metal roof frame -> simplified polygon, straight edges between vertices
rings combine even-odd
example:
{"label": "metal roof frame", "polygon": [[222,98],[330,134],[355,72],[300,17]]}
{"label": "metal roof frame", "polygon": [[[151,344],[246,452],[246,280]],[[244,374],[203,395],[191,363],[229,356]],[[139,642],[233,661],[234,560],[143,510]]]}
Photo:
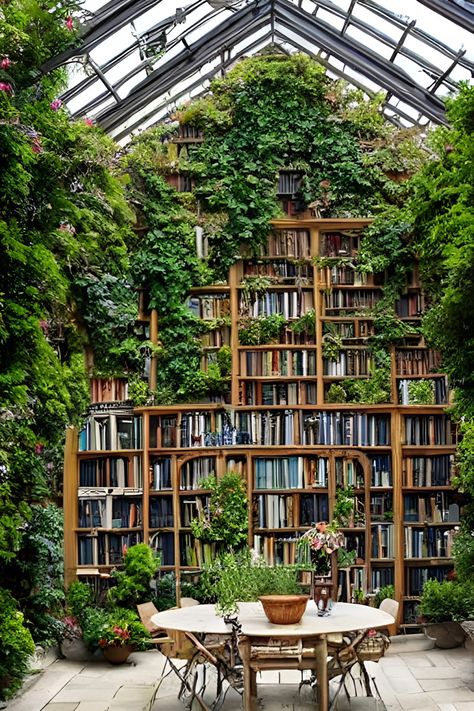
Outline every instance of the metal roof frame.
{"label": "metal roof frame", "polygon": [[[167,102],[172,105],[226,68],[230,64],[221,57],[247,38],[246,53],[262,43],[254,37],[269,27],[265,37],[274,42],[277,37],[280,41],[320,59],[323,52],[327,56],[323,63],[335,74],[371,94],[370,84],[375,84],[387,92],[386,116],[391,120],[413,123],[446,123],[443,101],[435,94],[443,87],[452,92],[458,85],[451,75],[457,65],[474,75],[474,64],[466,55],[466,50],[454,50],[374,0],[351,0],[347,11],[329,0],[306,0],[306,9],[312,5],[312,10],[304,9],[302,0],[240,0],[237,7],[210,8],[203,16],[202,10],[207,8],[206,0],[197,0],[139,33],[132,33],[135,40],[101,65],[90,53],[113,34],[166,0],[113,0],[101,8],[86,25],[80,46],[70,49],[45,63],[41,71],[46,72],[67,63],[82,61],[91,73],[61,96],[65,103],[80,99],[84,91],[97,92],[75,112],[73,116],[92,115],[104,129],[121,139],[160,112]],[[474,4],[465,0],[417,0],[434,11],[467,29],[474,30]],[[447,66],[440,67],[404,44],[410,35],[449,60]],[[351,26],[392,50],[388,59],[349,35]],[[358,6],[390,23],[398,37],[392,36],[357,16]],[[427,88],[395,62],[400,56],[418,68],[431,80]],[[108,74],[136,51],[141,59],[112,81]],[[409,117],[403,109],[387,103],[390,96],[414,108],[419,118]],[[216,26],[192,42],[189,36],[212,19]],[[342,23],[342,30],[318,16],[318,10],[324,10]],[[185,88],[180,85],[199,71],[202,75]],[[219,57],[222,61],[209,72],[205,66]],[[137,77],[137,83],[123,96],[125,85]],[[153,48],[163,46],[163,56],[153,56]],[[181,22],[187,26],[178,34],[174,28]],[[145,112],[147,105],[159,101],[158,105]],[[343,68],[331,65],[331,60],[342,64]],[[202,13],[197,20],[193,13],[198,10]],[[366,87],[363,82],[364,75],[370,80]],[[243,53],[234,53],[232,62]],[[144,72],[146,76],[141,80],[137,75]],[[351,76],[351,72],[357,73],[359,80]]]}

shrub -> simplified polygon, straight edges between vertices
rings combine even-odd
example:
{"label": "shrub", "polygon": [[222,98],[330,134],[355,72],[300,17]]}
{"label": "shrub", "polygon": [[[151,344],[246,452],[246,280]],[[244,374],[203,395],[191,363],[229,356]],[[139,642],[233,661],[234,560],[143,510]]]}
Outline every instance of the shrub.
{"label": "shrub", "polygon": [[455,581],[447,581],[439,582],[436,580],[428,580],[424,585],[419,610],[421,615],[426,618],[428,622],[460,621],[470,619],[474,619],[474,580],[471,579],[463,583]]}
{"label": "shrub", "polygon": [[124,569],[112,572],[117,582],[116,586],[108,590],[108,603],[119,604],[124,607],[134,608],[139,603],[149,601],[151,597],[150,581],[154,576],[160,563],[148,545],[141,543],[129,548],[124,558]]}
{"label": "shrub", "polygon": [[27,674],[29,667],[28,660],[35,647],[31,634],[23,624],[23,614],[17,610],[15,601],[9,592],[0,588],[0,695],[0,699],[8,698],[20,687],[23,677]]}

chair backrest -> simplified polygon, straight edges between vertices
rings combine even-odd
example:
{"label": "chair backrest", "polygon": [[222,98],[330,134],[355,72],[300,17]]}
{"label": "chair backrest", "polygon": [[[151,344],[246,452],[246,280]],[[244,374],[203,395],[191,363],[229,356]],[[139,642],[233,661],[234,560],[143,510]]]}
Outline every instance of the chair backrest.
{"label": "chair backrest", "polygon": [[152,636],[153,636],[160,632],[163,632],[163,628],[157,627],[152,621],[152,616],[158,613],[158,610],[152,601],[146,603],[138,604],[137,609],[141,622],[150,634]]}
{"label": "chair backrest", "polygon": [[399,607],[399,602],[390,598],[386,598],[380,603],[379,609],[384,611],[393,616],[395,621],[397,620]]}
{"label": "chair backrest", "polygon": [[189,607],[196,606],[200,604],[199,601],[189,597],[181,597],[180,600],[180,607]]}

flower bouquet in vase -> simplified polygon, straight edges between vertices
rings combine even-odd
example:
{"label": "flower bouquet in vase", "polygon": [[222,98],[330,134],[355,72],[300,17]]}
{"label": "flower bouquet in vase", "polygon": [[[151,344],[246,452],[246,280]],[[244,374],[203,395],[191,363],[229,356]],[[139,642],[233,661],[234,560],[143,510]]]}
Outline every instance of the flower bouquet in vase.
{"label": "flower bouquet in vase", "polygon": [[345,542],[344,534],[338,530],[336,524],[322,521],[317,523],[304,533],[299,540],[300,545],[307,546],[312,568],[311,592],[320,616],[329,614],[334,604],[337,573],[337,557],[336,553],[339,549],[344,548]]}

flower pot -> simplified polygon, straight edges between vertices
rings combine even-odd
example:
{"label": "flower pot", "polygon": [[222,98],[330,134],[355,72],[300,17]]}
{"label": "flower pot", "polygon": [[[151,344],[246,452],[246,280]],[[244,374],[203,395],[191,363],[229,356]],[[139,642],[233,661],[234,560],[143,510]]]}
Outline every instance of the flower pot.
{"label": "flower pot", "polygon": [[426,623],[423,625],[423,629],[426,635],[435,641],[435,646],[442,649],[448,649],[457,647],[463,644],[465,639],[465,633],[459,623],[451,621],[445,621],[447,622],[431,623]]}
{"label": "flower pot", "polygon": [[293,594],[291,595],[270,595],[260,596],[259,599],[262,604],[265,614],[271,623],[280,625],[295,624],[299,622],[304,614],[309,596]]}
{"label": "flower pot", "polygon": [[114,664],[121,664],[125,662],[133,651],[133,645],[121,645],[119,646],[108,646],[103,649],[103,654],[105,658],[109,663]]}

